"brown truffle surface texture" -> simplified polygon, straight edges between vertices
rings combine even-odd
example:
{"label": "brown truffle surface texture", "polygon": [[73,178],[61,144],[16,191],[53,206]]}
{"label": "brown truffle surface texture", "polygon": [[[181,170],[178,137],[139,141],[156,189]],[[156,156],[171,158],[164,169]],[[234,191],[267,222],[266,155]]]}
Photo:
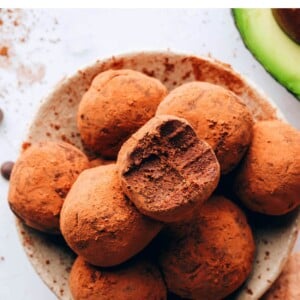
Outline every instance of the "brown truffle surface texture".
{"label": "brown truffle surface texture", "polygon": [[69,282],[71,292],[74,300],[131,300],[167,300],[167,295],[166,288],[161,275],[157,267],[146,260],[139,259],[135,259],[116,267],[103,269],[98,267],[94,267],[86,262],[79,256],[75,261],[70,273]]}
{"label": "brown truffle surface texture", "polygon": [[175,224],[170,224],[163,233],[165,236],[165,244],[162,248],[160,258],[160,264],[167,286],[169,290],[185,299],[191,299],[220,300],[227,296],[240,286],[245,280],[251,271],[255,250],[255,246],[251,230],[242,211],[234,204],[229,200],[221,196],[214,196],[205,202],[198,214],[193,221]]}
{"label": "brown truffle surface texture", "polygon": [[72,187],[64,203],[61,214],[61,231],[66,241],[72,249],[75,252],[91,264],[104,267],[113,266],[121,263],[129,259],[143,249],[156,235],[162,227],[161,223],[154,221],[139,213],[135,207],[125,196],[122,191],[117,173],[116,164],[96,167],[85,171],[80,175]]}
{"label": "brown truffle surface texture", "polygon": [[139,72],[131,70],[111,70],[103,72],[95,77],[89,89],[84,95],[79,106],[77,118],[77,122],[82,141],[87,148],[107,158],[114,159],[124,141],[155,114],[157,106],[167,93],[167,89],[161,82],[154,78],[149,77]]}
{"label": "brown truffle surface texture", "polygon": [[142,213],[152,218],[165,222],[172,222],[183,220],[192,215],[197,208],[201,206],[204,201],[208,199],[218,184],[220,173],[219,164],[212,149],[206,142],[199,140],[195,132],[186,120],[173,116],[161,115],[151,119],[130,138],[126,142],[120,150],[117,161],[122,186],[125,193]]}
{"label": "brown truffle surface texture", "polygon": [[235,183],[235,190],[237,194],[247,207],[254,211],[271,215],[282,215],[296,208],[300,203],[300,132],[289,125],[281,121],[263,121],[255,124],[253,131],[253,139],[248,152],[239,170]]}
{"label": "brown truffle surface texture", "polygon": [[76,178],[83,170],[89,167],[88,159],[80,150],[69,144],[64,142],[48,142],[35,143],[23,152],[15,164],[11,175],[8,199],[12,211],[25,222],[28,226],[45,232],[54,233],[59,233],[59,221],[61,208],[65,198]]}
{"label": "brown truffle surface texture", "polygon": [[213,149],[220,164],[222,173],[225,174],[232,170],[239,162],[246,151],[251,140],[252,134],[253,119],[249,110],[239,97],[230,91],[222,87],[210,83],[202,82],[191,82],[182,85],[170,92],[160,104],[157,109],[156,115],[166,114],[173,115],[184,118],[192,125],[199,138],[207,142]]}

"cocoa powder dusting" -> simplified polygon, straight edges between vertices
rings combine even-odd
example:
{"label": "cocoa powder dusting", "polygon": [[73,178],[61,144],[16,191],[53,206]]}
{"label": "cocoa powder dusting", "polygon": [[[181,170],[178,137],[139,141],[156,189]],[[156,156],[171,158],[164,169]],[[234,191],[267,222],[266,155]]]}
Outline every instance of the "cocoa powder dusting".
{"label": "cocoa powder dusting", "polygon": [[123,59],[120,59],[113,56],[112,58],[112,62],[111,67],[113,69],[119,70],[117,69],[122,69],[124,65]]}
{"label": "cocoa powder dusting", "polygon": [[167,293],[165,284],[159,270],[156,265],[142,258],[135,258],[117,267],[105,269],[92,266],[87,263],[79,256],[75,261],[70,274],[69,281],[71,293],[74,299],[127,299],[148,300],[152,299],[167,300]]}
{"label": "cocoa powder dusting", "polygon": [[[34,55],[41,50],[45,52],[48,47],[47,43],[51,43],[51,38],[44,38],[45,32],[50,36],[54,31],[57,24],[57,20],[51,24],[51,16],[44,12],[39,12],[29,9],[0,9],[0,77],[4,78],[0,83],[0,98],[6,98],[17,89],[22,94],[25,88],[35,83],[41,83],[45,76],[46,72],[46,66],[38,59],[39,55]],[[41,30],[35,29],[42,25],[42,21],[47,27]],[[13,79],[9,81],[5,78],[11,78]],[[48,27],[53,26],[51,30]]]}
{"label": "cocoa powder dusting", "polygon": [[[140,214],[122,192],[115,164],[108,165],[91,168],[81,173],[65,199],[61,213],[60,222],[61,231],[66,241],[73,251],[94,265],[105,267],[114,266],[124,262],[136,254],[148,244],[156,235],[160,231],[162,224],[153,221]],[[100,200],[101,205],[98,204]]]}
{"label": "cocoa powder dusting", "polygon": [[244,213],[232,202],[222,196],[214,196],[205,202],[201,209],[197,211],[194,219],[184,222],[170,224],[163,232],[159,258],[161,269],[164,275],[165,280],[170,291],[186,299],[201,299],[210,300],[223,299],[239,287],[249,274],[251,270],[255,251],[255,245],[251,229],[246,220]]}
{"label": "cocoa powder dusting", "polygon": [[[28,149],[21,154],[14,167],[10,180],[10,188],[8,197],[11,210],[26,224],[31,227],[44,232],[53,233],[59,233],[59,215],[65,197],[80,172],[89,167],[87,158],[80,150],[68,144],[61,142],[43,142],[34,144]],[[43,202],[43,212],[41,212],[40,206]],[[57,176],[58,172],[61,175]]]}
{"label": "cocoa powder dusting", "polygon": [[17,78],[20,86],[21,85],[26,83],[30,84],[41,81],[44,78],[46,70],[44,65],[39,63],[37,63],[33,66],[29,66],[25,65],[21,62],[20,64],[16,71],[17,73]]}
{"label": "cocoa powder dusting", "polygon": [[64,134],[61,135],[61,140],[69,144],[74,145],[74,143]]}
{"label": "cocoa powder dusting", "polygon": [[2,46],[0,49],[0,54],[1,56],[5,56],[8,57],[8,47],[6,46]]}
{"label": "cocoa powder dusting", "polygon": [[[142,125],[152,117],[155,113],[157,106],[167,93],[166,89],[161,82],[156,79],[148,77],[142,73],[127,69],[121,70],[111,70],[98,74],[93,80],[90,88],[83,96],[78,109],[77,125],[85,148],[89,149],[94,152],[104,157],[111,159],[115,159],[120,148],[124,141]],[[112,68],[119,67],[120,59],[112,58]],[[98,99],[92,102],[91,99]]]}
{"label": "cocoa powder dusting", "polygon": [[198,82],[196,81],[183,84],[170,92],[159,105],[155,115],[174,115],[178,117],[185,118],[193,127],[198,137],[208,143],[213,149],[217,157],[220,164],[222,173],[225,174],[231,171],[239,162],[246,151],[251,140],[253,120],[250,112],[240,98],[226,89],[216,85],[204,82]]}
{"label": "cocoa powder dusting", "polygon": [[31,143],[29,142],[23,142],[22,146],[22,150],[24,151],[30,147],[31,145]]}
{"label": "cocoa powder dusting", "polygon": [[267,292],[260,300],[272,300],[279,299],[277,300],[290,299],[299,299],[300,291],[299,286],[300,276],[299,272],[300,262],[300,252],[291,255],[288,260],[281,274],[272,286]]}
{"label": "cocoa powder dusting", "polygon": [[[255,124],[253,128],[253,137],[248,151],[240,167],[235,180],[235,192],[243,203],[252,210],[258,212],[271,215],[282,215],[287,213],[299,206],[300,202],[299,196],[300,192],[300,160],[298,159],[300,151],[300,132],[288,124],[281,121],[262,121]],[[277,155],[281,153],[285,153],[282,155]]]}
{"label": "cocoa powder dusting", "polygon": [[253,295],[253,291],[247,287],[246,290],[247,294],[252,295]]}
{"label": "cocoa powder dusting", "polygon": [[168,72],[173,72],[175,68],[175,67],[174,63],[170,63],[169,60],[170,59],[166,57],[165,60],[164,64],[165,68],[165,71]]}
{"label": "cocoa powder dusting", "polygon": [[155,71],[153,70],[148,70],[147,68],[143,68],[142,71],[145,75],[152,77],[155,77]]}

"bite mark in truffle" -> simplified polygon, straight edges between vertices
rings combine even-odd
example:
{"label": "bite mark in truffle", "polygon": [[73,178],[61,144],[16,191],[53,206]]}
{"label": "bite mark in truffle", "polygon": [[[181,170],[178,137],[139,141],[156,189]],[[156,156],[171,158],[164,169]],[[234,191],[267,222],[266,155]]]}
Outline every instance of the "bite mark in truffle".
{"label": "bite mark in truffle", "polygon": [[211,194],[218,183],[220,170],[219,165],[213,152],[208,144],[198,139],[192,127],[183,119],[171,116],[160,116],[152,119],[147,123],[123,145],[120,151],[117,162],[122,185],[124,191],[142,213],[155,219],[167,222],[172,222],[182,220],[193,214],[194,210],[202,204]]}

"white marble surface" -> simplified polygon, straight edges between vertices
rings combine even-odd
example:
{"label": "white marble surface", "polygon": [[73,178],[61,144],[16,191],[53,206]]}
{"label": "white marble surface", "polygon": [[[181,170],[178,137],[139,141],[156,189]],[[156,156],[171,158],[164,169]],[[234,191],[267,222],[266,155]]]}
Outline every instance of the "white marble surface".
{"label": "white marble surface", "polygon": [[[210,55],[231,64],[236,70],[250,78],[271,97],[285,114],[290,123],[300,129],[300,103],[282,87],[262,68],[245,48],[241,41],[228,9],[208,10],[117,10],[81,9],[79,10],[58,10],[0,11],[0,19],[4,20],[0,28],[0,47],[8,46],[8,58],[0,56],[0,107],[4,112],[4,119],[0,127],[0,163],[17,158],[20,145],[25,135],[27,127],[40,104],[41,100],[62,77],[73,73],[81,66],[102,58],[121,53],[142,50],[170,50],[201,55]],[[51,300],[56,298],[40,280],[27,260],[17,237],[13,216],[8,207],[6,200],[7,196],[8,182],[0,178],[1,197],[0,202],[0,300],[41,300]],[[296,247],[300,250],[300,244]]]}

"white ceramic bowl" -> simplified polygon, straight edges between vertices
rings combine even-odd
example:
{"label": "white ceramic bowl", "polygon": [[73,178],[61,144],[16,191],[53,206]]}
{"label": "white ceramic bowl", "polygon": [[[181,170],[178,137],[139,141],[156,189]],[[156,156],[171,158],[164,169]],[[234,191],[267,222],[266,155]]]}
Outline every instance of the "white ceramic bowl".
{"label": "white ceramic bowl", "polygon": [[[128,54],[99,61],[77,72],[72,76],[61,81],[54,89],[45,100],[31,126],[26,142],[33,143],[42,140],[63,140],[74,144],[80,148],[82,147],[76,125],[76,117],[77,108],[83,94],[88,88],[94,76],[105,70],[127,68],[137,70],[159,79],[170,89],[189,81],[198,80],[210,82],[226,87],[240,96],[251,110],[256,120],[271,119],[279,118],[278,112],[266,97],[232,69],[229,65],[207,58],[164,52],[146,52],[140,53]],[[297,236],[298,223],[300,216],[298,211],[283,217],[252,217],[250,222],[255,235],[257,250],[253,271],[247,281],[230,299],[251,300],[259,299],[279,275],[292,249]],[[21,222],[17,220],[17,227],[25,250],[33,266],[42,279],[57,296],[61,300],[72,299],[68,286],[68,275],[75,256],[60,237],[51,237],[24,226]]]}

